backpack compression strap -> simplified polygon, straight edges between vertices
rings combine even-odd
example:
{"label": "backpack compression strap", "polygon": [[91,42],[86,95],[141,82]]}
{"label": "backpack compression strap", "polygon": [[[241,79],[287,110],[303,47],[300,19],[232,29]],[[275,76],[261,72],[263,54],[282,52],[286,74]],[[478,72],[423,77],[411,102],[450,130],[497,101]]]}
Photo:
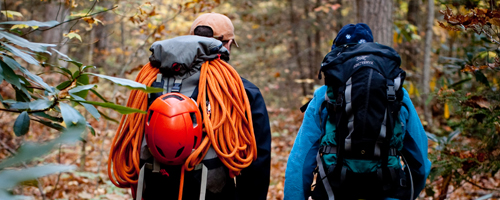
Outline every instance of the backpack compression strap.
{"label": "backpack compression strap", "polygon": [[333,190],[332,192],[332,188],[330,185],[327,174],[325,172],[324,166],[322,161],[321,159],[320,152],[318,152],[316,159],[318,166],[320,178],[321,179],[328,196],[328,200],[335,200]]}
{"label": "backpack compression strap", "polygon": [[[376,148],[382,149],[381,155],[382,157],[382,166],[377,170],[377,174],[380,179],[384,181],[384,174],[388,172],[390,176],[390,181],[386,181],[386,184],[383,185],[384,190],[389,190],[391,187],[391,182],[394,182],[397,177],[397,174],[394,168],[388,168],[388,162],[390,145],[390,141],[394,133],[393,129],[394,129],[395,118],[399,116],[399,112],[395,113],[394,112],[397,108],[398,104],[400,106],[401,104],[396,102],[397,98],[396,95],[396,91],[400,89],[401,83],[401,73],[394,80],[390,79],[387,79],[387,102],[388,102],[384,118],[384,122],[381,129],[381,133],[385,129],[386,138],[381,138],[379,134],[379,139],[376,144]],[[378,146],[379,144],[379,140],[384,142],[385,145],[382,147]]]}

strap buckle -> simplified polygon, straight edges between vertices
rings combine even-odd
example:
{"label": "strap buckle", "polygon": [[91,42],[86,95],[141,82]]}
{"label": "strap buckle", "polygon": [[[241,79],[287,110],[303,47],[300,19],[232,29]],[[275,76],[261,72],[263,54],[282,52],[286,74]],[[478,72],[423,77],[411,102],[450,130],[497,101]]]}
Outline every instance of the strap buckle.
{"label": "strap buckle", "polygon": [[392,102],[396,100],[396,94],[394,85],[388,85],[387,92],[387,97],[388,101]]}
{"label": "strap buckle", "polygon": [[342,107],[343,99],[344,101],[342,93],[339,93],[336,101],[334,105],[334,111],[337,111],[337,109]]}

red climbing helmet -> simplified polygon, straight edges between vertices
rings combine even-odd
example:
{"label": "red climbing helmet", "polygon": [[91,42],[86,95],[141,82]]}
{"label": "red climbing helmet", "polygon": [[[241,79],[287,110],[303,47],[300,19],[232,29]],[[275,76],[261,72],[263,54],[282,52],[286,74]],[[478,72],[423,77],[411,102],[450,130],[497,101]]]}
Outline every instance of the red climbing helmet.
{"label": "red climbing helmet", "polygon": [[159,97],[153,102],[148,111],[145,133],[148,146],[153,156],[161,163],[169,165],[179,165],[183,164],[192,151],[200,145],[202,136],[201,115],[197,105],[193,100],[186,96],[179,93],[168,93]]}

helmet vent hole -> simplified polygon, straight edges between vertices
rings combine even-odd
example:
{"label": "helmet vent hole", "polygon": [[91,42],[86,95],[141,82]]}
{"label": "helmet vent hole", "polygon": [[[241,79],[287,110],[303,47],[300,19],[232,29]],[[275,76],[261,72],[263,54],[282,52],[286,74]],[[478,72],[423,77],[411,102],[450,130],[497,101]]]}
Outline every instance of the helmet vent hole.
{"label": "helmet vent hole", "polygon": [[198,125],[196,117],[196,114],[193,112],[189,113],[190,115],[190,117],[192,121],[193,128],[197,126]]}
{"label": "helmet vent hole", "polygon": [[151,119],[154,112],[152,109],[149,113],[147,124],[148,122],[148,126],[149,124]]}
{"label": "helmet vent hole", "polygon": [[197,141],[197,136],[194,136],[194,140],[193,149],[196,147]]}
{"label": "helmet vent hole", "polygon": [[175,157],[176,158],[180,156],[184,149],[184,147],[183,147],[179,149],[176,154]]}
{"label": "helmet vent hole", "polygon": [[162,100],[165,100],[171,98],[175,98],[179,100],[179,101],[183,101],[185,99],[181,97],[176,95],[168,95],[162,98]]}
{"label": "helmet vent hole", "polygon": [[157,150],[161,155],[161,156],[165,157],[165,156],[162,150],[157,146],[156,145]]}

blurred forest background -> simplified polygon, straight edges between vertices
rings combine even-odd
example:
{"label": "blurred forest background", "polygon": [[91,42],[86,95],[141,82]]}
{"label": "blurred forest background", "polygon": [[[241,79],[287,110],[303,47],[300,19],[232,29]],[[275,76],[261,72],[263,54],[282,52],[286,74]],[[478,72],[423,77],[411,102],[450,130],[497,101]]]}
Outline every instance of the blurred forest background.
{"label": "blurred forest background", "polygon": [[233,20],[239,48],[233,48],[230,62],[241,74],[259,87],[264,95],[270,116],[273,137],[271,183],[267,199],[282,199],[286,162],[302,119],[302,114],[298,108],[312,97],[313,91],[324,83],[317,78],[323,56],[328,53],[333,40],[342,26],[351,23],[365,22],[372,28],[376,42],[391,46],[399,52],[403,61],[402,68],[408,73],[405,85],[416,107],[429,138],[429,157],[433,163],[426,189],[420,194],[419,199],[500,199],[500,110],[499,75],[500,17],[499,2],[495,0],[280,0],[152,0],[148,1],[132,0],[117,1],[101,0],[2,0],[0,4],[0,102],[0,199],[18,198],[37,199],[131,199],[130,191],[115,187],[109,180],[107,174],[107,162],[110,144],[121,115],[138,111],[124,107],[130,89],[153,90],[124,80],[134,80],[138,70],[148,61],[150,46],[153,42],[187,34],[193,20],[201,13],[218,12],[226,15]]}

